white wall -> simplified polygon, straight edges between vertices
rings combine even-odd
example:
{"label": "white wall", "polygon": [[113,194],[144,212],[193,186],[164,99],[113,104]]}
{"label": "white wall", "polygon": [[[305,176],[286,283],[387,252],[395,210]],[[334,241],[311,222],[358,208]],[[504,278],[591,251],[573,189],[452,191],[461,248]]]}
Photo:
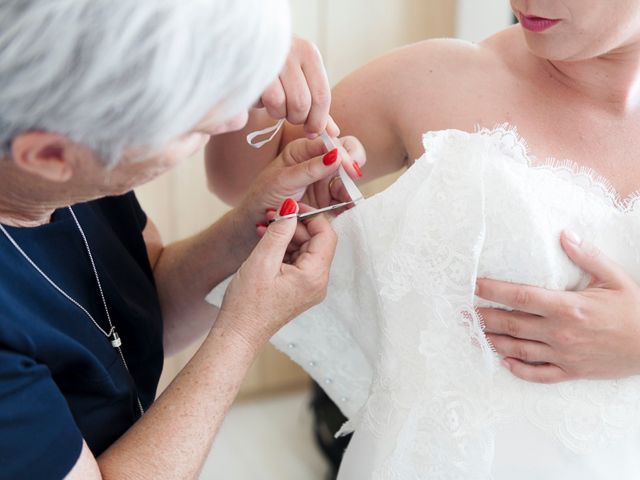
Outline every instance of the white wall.
{"label": "white wall", "polygon": [[501,29],[507,27],[512,23],[513,17],[509,0],[457,0],[456,33],[457,37],[468,41],[477,42],[482,40]]}
{"label": "white wall", "polygon": [[316,43],[322,52],[331,81],[335,83],[360,66],[394,48],[431,37],[451,36],[455,6],[455,0],[291,0],[295,33]]}

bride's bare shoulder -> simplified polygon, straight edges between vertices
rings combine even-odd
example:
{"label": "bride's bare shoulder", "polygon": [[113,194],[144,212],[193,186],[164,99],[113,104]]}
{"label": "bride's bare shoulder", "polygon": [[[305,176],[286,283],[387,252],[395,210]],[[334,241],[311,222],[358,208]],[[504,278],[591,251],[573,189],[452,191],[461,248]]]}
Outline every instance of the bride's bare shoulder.
{"label": "bride's bare shoulder", "polygon": [[506,92],[512,91],[515,79],[513,65],[521,53],[518,32],[508,28],[479,44],[453,39],[431,39],[397,49],[375,60],[352,74],[335,87],[332,106],[334,117],[350,133],[364,138],[371,133],[377,140],[384,135],[390,136],[389,142],[401,143],[412,159],[421,148],[419,132],[449,128],[472,129],[477,124],[491,122],[493,117],[504,119],[504,114],[492,114]]}
{"label": "bride's bare shoulder", "polygon": [[353,88],[349,90],[364,88],[369,91],[384,92],[386,96],[408,98],[414,101],[417,95],[422,98],[426,95],[437,96],[455,94],[457,87],[467,87],[473,84],[480,86],[488,82],[493,82],[510,73],[510,60],[513,56],[509,43],[516,40],[513,29],[507,29],[478,44],[455,39],[430,39],[394,50],[372,62],[350,76],[345,83]]}
{"label": "bride's bare shoulder", "polygon": [[475,77],[479,80],[488,74],[495,75],[507,70],[510,57],[509,49],[505,47],[509,39],[514,37],[513,32],[508,29],[495,35],[480,43],[473,43],[456,39],[430,39],[397,50],[389,55],[388,62],[397,62],[403,64],[403,70],[407,72],[407,76],[424,76],[428,74],[436,81],[440,79],[450,85],[457,80],[468,82]]}

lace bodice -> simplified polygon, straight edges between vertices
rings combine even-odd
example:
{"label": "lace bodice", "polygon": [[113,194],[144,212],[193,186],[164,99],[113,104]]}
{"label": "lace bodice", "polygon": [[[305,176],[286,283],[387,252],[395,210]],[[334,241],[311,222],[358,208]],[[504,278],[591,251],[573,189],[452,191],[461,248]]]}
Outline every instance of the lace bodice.
{"label": "lace bodice", "polygon": [[[322,385],[351,421],[344,430],[356,430],[341,472],[341,479],[544,479],[640,478],[640,469],[633,450],[640,447],[640,377],[616,381],[577,381],[554,385],[537,385],[518,380],[499,365],[498,359],[483,335],[481,321],[475,311],[474,285],[479,276],[563,290],[583,289],[590,280],[563,253],[559,243],[560,232],[567,228],[592,241],[640,282],[640,220],[635,197],[622,201],[604,179],[566,162],[548,162],[539,166],[528,156],[526,146],[513,129],[506,127],[472,133],[450,130],[424,135],[425,154],[393,185],[333,222],[340,239],[326,301],[282,329],[272,342],[302,366]],[[209,297],[213,303],[221,302],[223,287]]]}

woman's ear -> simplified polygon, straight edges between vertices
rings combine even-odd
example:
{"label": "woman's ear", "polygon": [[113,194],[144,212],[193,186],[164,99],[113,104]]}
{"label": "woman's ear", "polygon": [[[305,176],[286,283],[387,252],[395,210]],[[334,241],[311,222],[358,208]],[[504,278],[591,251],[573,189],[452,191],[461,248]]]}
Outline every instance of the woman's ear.
{"label": "woman's ear", "polygon": [[13,139],[11,148],[12,160],[22,170],[50,181],[64,183],[71,179],[73,175],[73,168],[74,144],[63,136],[47,132],[35,131],[20,134]]}

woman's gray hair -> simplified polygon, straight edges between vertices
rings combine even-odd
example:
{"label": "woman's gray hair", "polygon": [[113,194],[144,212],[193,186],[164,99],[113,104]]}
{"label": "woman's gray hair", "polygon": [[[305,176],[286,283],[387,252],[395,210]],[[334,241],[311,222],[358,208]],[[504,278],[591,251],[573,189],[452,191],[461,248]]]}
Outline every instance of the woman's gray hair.
{"label": "woman's gray hair", "polygon": [[9,152],[11,140],[21,132],[39,130],[58,133],[93,148],[108,166],[117,163],[125,147],[136,146],[158,148],[193,128],[214,106],[221,122],[247,109],[277,75],[285,60],[291,38],[288,0],[0,0],[0,158]]}

